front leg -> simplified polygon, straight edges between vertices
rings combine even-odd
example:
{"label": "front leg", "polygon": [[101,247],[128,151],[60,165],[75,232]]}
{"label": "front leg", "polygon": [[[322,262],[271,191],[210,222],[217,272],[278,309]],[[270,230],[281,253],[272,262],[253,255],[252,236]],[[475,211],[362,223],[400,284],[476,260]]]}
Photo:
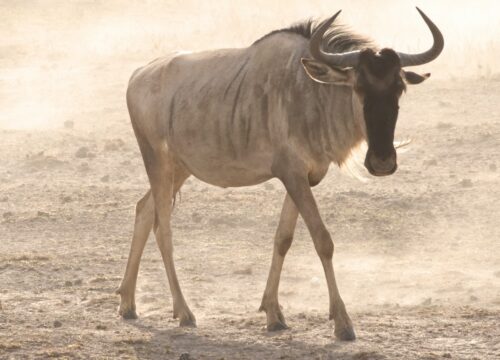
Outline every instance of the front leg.
{"label": "front leg", "polygon": [[272,262],[260,309],[258,310],[266,312],[267,322],[267,330],[272,331],[288,329],[278,301],[278,290],[283,263],[287,252],[291,245],[298,216],[298,211],[288,193],[285,198],[278,227],[275,235]]}
{"label": "front leg", "polygon": [[321,218],[319,211],[309,184],[307,167],[300,161],[296,159],[292,161],[282,161],[280,165],[275,167],[276,176],[282,181],[307,226],[313,240],[314,245],[322,263],[326,278],[329,292],[330,308],[330,319],[333,319],[335,323],[335,336],[341,340],[355,340],[355,335],[351,321],[348,315],[338,290],[336,283],[332,261],[334,246],[332,239]]}

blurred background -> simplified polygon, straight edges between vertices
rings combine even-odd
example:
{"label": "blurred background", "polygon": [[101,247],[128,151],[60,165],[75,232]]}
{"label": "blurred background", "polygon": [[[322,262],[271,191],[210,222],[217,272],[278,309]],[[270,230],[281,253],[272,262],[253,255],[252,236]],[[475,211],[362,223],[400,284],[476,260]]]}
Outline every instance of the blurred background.
{"label": "blurred background", "polygon": [[218,1],[190,0],[178,1],[56,0],[4,1],[0,2],[1,21],[0,28],[0,127],[12,129],[58,127],[67,119],[77,117],[88,104],[97,105],[100,96],[95,96],[104,80],[111,86],[116,85],[116,100],[124,104],[124,93],[128,77],[134,68],[172,50],[196,50],[227,47],[245,47],[266,33],[304,19],[327,17],[339,9],[343,9],[340,21],[360,33],[372,37],[382,46],[393,47],[402,51],[421,51],[431,45],[431,34],[413,6],[419,5],[442,30],[446,41],[445,51],[438,60],[424,69],[439,79],[453,79],[467,77],[489,78],[499,72],[495,66],[500,52],[500,4],[493,0],[430,1],[387,0],[381,1],[360,0],[352,1],[313,0],[309,1],[288,0]]}

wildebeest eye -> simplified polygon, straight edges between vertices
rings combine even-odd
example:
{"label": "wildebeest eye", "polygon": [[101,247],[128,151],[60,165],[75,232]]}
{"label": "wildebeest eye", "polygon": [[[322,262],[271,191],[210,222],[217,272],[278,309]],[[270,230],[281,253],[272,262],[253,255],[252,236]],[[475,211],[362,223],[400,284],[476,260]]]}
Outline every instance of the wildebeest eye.
{"label": "wildebeest eye", "polygon": [[399,78],[396,83],[395,86],[395,91],[397,96],[401,96],[404,91],[406,91],[406,85],[402,79],[400,78]]}

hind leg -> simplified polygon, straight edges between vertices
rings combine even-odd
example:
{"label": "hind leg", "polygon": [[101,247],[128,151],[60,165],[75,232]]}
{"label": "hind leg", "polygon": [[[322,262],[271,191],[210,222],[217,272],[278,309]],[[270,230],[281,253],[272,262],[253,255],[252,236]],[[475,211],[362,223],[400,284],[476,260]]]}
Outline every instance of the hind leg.
{"label": "hind leg", "polygon": [[[116,293],[121,295],[121,299],[119,313],[124,319],[133,319],[137,318],[135,299],[135,291],[140,262],[144,247],[148,238],[154,222],[155,210],[153,197],[150,189],[137,204],[133,238],[126,269],[124,277],[120,286]],[[174,177],[174,194],[178,192],[184,182],[191,174],[179,168]]]}
{"label": "hind leg", "polygon": [[[166,240],[159,238],[157,234],[160,221],[158,218],[154,229],[158,246],[162,255],[162,256],[169,281],[173,299],[173,317],[180,320],[180,326],[196,327],[196,321],[194,316],[187,306],[179,286],[172,257],[173,251],[172,236],[170,232],[170,238]],[[173,204],[175,204],[175,197],[188,177],[191,175],[183,166],[176,162],[175,161],[174,169],[175,167],[173,190]]]}
{"label": "hind leg", "polygon": [[120,294],[121,298],[119,313],[124,319],[133,319],[137,318],[135,300],[135,293],[137,277],[139,269],[140,260],[147,240],[153,225],[154,217],[154,203],[150,189],[136,205],[136,213],[133,237],[124,277],[119,288],[115,293]]}
{"label": "hind leg", "polygon": [[170,152],[165,144],[160,144],[155,148],[143,145],[141,149],[144,158],[154,200],[156,212],[155,237],[162,256],[168,279],[173,301],[173,312],[174,318],[180,318],[180,326],[196,326],[196,321],[185,300],[181,290],[174,266],[173,253],[172,232],[170,223],[172,211],[172,205],[175,192],[175,177],[185,179],[190,175],[177,160],[174,155]]}

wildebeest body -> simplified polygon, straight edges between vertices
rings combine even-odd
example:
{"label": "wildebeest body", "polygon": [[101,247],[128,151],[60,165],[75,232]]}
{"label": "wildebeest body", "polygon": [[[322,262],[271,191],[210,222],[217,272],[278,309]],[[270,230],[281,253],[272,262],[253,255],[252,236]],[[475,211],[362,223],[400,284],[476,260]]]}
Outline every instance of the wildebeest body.
{"label": "wildebeest body", "polygon": [[[211,51],[193,54],[182,54],[160,59],[137,71],[132,78],[129,90],[129,100],[134,102],[133,108],[149,114],[154,108],[158,113],[154,118],[155,124],[146,129],[138,129],[149,137],[164,136],[169,148],[177,154],[187,168],[197,177],[206,182],[220,186],[241,186],[257,184],[273,177],[272,166],[277,154],[285,147],[294,146],[310,164],[314,179],[323,175],[331,162],[342,163],[355,145],[364,138],[363,119],[358,116],[361,106],[348,87],[321,85],[312,81],[302,69],[300,59],[308,55],[308,40],[298,34],[284,33],[263,40],[248,48]],[[147,133],[149,129],[161,129],[160,133]],[[214,174],[213,168],[220,170]],[[133,96],[138,92],[144,95]]]}

